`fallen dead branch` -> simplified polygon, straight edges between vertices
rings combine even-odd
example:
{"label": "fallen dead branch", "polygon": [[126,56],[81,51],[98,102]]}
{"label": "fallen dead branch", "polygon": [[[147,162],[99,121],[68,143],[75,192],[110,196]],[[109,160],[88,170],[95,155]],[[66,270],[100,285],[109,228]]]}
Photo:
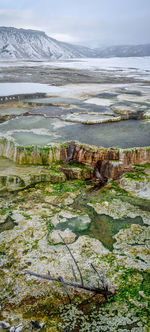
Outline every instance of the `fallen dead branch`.
{"label": "fallen dead branch", "polygon": [[[103,295],[106,300],[108,296],[110,296],[114,295],[114,293],[108,289],[108,285],[104,271],[103,270],[101,275],[98,270],[95,268],[93,264],[91,264],[92,269],[94,270],[98,278],[96,281],[98,285],[98,287],[97,287],[93,285],[86,284],[83,280],[83,278],[82,273],[78,264],[68,245],[66,243],[60,234],[59,234],[68,251],[69,251],[71,257],[75,264],[78,271],[80,278],[80,279],[79,283],[73,265],[71,265],[71,268],[73,276],[75,280],[74,282],[66,280],[61,276],[55,277],[51,276],[50,272],[49,271],[47,275],[45,274],[40,274],[27,270],[24,271],[24,273],[39,278],[51,281],[55,281],[59,283],[63,286],[64,290],[68,297],[70,304],[71,302],[71,298],[67,289],[67,286],[81,289],[89,292],[93,292],[95,294],[93,295],[99,294]],[[101,288],[99,284],[101,281]]]}

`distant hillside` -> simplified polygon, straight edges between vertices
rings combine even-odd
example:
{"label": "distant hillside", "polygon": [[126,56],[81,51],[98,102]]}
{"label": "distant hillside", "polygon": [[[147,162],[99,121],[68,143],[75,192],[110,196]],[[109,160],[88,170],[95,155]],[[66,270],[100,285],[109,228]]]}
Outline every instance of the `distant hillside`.
{"label": "distant hillside", "polygon": [[107,47],[103,48],[95,49],[95,56],[98,57],[106,58],[113,57],[135,57],[150,56],[150,44],[145,44],[141,45],[123,45]]}
{"label": "distant hillside", "polygon": [[90,49],[85,47],[70,45],[72,44],[63,43],[51,38],[41,31],[20,29],[5,27],[0,27],[0,58],[28,59],[65,59],[85,57],[92,57],[94,52]]}
{"label": "distant hillside", "polygon": [[61,42],[54,39],[46,35],[44,32],[35,30],[18,29],[11,27],[0,27],[0,58],[3,59],[49,59],[56,60],[60,59],[83,58],[94,58],[123,57],[146,56],[150,56],[150,44],[144,45],[139,45],[115,46],[96,49],[90,49],[90,48]]}

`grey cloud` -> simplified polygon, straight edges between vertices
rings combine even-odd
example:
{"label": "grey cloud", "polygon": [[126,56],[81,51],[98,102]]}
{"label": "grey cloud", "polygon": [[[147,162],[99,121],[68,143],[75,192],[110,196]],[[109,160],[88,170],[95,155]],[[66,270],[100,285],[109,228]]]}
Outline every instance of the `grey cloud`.
{"label": "grey cloud", "polygon": [[64,36],[64,40],[69,37],[72,42],[77,42],[81,44],[85,44],[93,46],[97,46],[101,44],[128,44],[143,43],[150,42],[149,37],[150,24],[149,15],[139,16],[121,16],[116,19],[118,20],[111,19],[109,12],[108,17],[100,15],[100,17],[95,19],[88,17],[79,18],[71,16],[53,16],[48,13],[44,15],[38,12],[29,10],[0,10],[0,19],[1,25],[36,29],[45,31],[48,34],[53,36],[56,35]]}

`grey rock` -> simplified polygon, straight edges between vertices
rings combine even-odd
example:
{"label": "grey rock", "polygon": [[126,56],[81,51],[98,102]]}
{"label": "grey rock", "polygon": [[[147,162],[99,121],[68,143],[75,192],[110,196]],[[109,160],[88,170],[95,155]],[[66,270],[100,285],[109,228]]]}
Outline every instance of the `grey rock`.
{"label": "grey rock", "polygon": [[21,332],[23,329],[23,325],[21,324],[17,326],[15,330],[15,332]]}
{"label": "grey rock", "polygon": [[15,332],[15,327],[11,327],[9,331],[11,332]]}
{"label": "grey rock", "polygon": [[0,321],[0,328],[4,329],[8,329],[10,326],[10,324],[3,321]]}

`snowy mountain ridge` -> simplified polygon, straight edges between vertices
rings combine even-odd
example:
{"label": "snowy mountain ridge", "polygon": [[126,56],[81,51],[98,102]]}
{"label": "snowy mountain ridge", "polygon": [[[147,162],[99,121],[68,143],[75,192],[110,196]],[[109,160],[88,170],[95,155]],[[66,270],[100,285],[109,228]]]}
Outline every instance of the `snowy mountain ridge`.
{"label": "snowy mountain ridge", "polygon": [[85,47],[76,46],[58,41],[46,35],[45,32],[34,30],[19,29],[11,27],[0,27],[0,58],[29,59],[64,59],[86,57],[86,56],[93,57],[93,51]]}
{"label": "snowy mountain ridge", "polygon": [[150,44],[142,44],[140,45],[120,45],[112,46],[96,49],[95,50],[96,57],[106,58],[117,57],[135,57],[150,56]]}
{"label": "snowy mountain ridge", "polygon": [[0,59],[31,59],[35,60],[46,59],[56,60],[60,59],[85,58],[100,58],[119,57],[150,56],[150,44],[144,45],[124,45],[107,47],[96,49],[91,49],[87,47],[75,45],[58,41],[48,36],[45,32],[37,30],[19,29],[12,27],[0,27]]}

